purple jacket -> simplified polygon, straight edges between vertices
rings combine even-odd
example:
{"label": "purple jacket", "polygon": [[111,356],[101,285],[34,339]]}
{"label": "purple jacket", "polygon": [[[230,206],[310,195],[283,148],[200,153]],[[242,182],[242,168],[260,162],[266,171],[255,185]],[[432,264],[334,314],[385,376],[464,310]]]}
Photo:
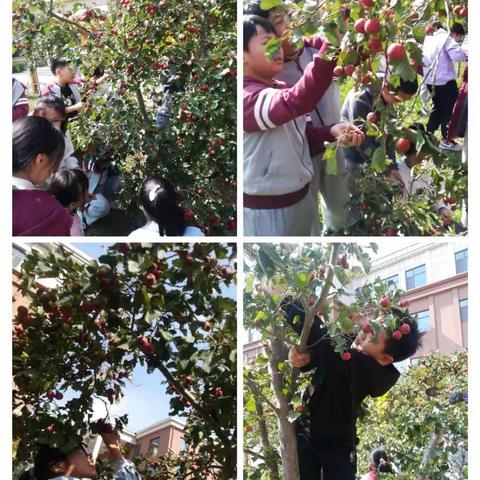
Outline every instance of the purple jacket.
{"label": "purple jacket", "polygon": [[72,224],[73,218],[70,214],[49,192],[41,190],[13,190],[13,236],[70,236],[70,231]]}

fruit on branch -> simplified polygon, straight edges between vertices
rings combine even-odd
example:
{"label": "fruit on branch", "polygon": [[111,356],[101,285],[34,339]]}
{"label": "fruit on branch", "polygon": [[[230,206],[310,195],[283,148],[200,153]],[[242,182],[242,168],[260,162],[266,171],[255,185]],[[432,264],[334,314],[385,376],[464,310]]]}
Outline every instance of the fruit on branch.
{"label": "fruit on branch", "polygon": [[344,71],[347,76],[352,76],[355,70],[355,66],[353,64],[349,64],[344,67]]}
{"label": "fruit on branch", "polygon": [[400,329],[399,329],[402,334],[405,335],[409,333],[411,329],[410,325],[406,324],[401,325]]}
{"label": "fruit on branch", "polygon": [[361,18],[357,20],[354,25],[354,28],[357,33],[365,33],[365,22],[366,22],[365,18]]}
{"label": "fruit on branch", "polygon": [[402,44],[398,43],[393,43],[388,47],[387,51],[387,55],[390,60],[393,60],[398,61],[402,59],[406,56],[406,52],[405,48]]}
{"label": "fruit on branch", "polygon": [[396,143],[396,150],[402,153],[406,153],[411,147],[411,143],[410,140],[404,137],[402,137],[398,139]]}
{"label": "fruit on branch", "polygon": [[352,357],[350,352],[344,352],[342,355],[342,360],[346,361],[350,361]]}
{"label": "fruit on branch", "polygon": [[378,19],[368,19],[365,23],[365,33],[370,34],[374,34],[378,33],[381,29],[381,25]]}
{"label": "fruit on branch", "polygon": [[409,300],[405,299],[404,299],[399,302],[399,307],[403,308],[408,307],[410,303]]}
{"label": "fruit on branch", "polygon": [[382,308],[387,308],[389,307],[391,302],[389,297],[383,297],[380,301],[379,303]]}
{"label": "fruit on branch", "polygon": [[344,75],[344,68],[341,66],[336,66],[333,71],[334,75],[338,77]]}
{"label": "fruit on branch", "polygon": [[392,338],[395,340],[400,340],[402,336],[402,332],[399,330],[395,330],[392,334]]}
{"label": "fruit on branch", "polygon": [[375,112],[369,112],[367,116],[367,121],[373,124],[376,124],[378,121],[378,114]]}
{"label": "fruit on branch", "polygon": [[382,50],[382,46],[381,39],[377,37],[373,37],[369,39],[367,43],[369,48],[372,53],[377,53],[381,51]]}

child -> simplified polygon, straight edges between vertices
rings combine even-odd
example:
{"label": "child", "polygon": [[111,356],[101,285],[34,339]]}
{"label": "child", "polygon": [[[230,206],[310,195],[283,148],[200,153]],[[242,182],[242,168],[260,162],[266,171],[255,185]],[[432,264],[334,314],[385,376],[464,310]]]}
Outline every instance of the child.
{"label": "child", "polygon": [[[301,417],[296,423],[301,480],[318,480],[323,471],[323,480],[355,480],[356,468],[355,449],[357,441],[356,434],[356,422],[360,405],[367,396],[377,397],[383,395],[393,387],[401,373],[392,365],[413,355],[421,345],[423,333],[419,332],[417,323],[407,314],[395,308],[391,308],[391,314],[397,317],[401,323],[409,325],[411,331],[396,341],[383,327],[377,337],[361,332],[355,339],[348,350],[351,355],[350,361],[344,361],[333,348],[328,340],[326,328],[322,328],[321,320],[316,316],[308,341],[311,346],[306,353],[301,354],[294,347],[290,352],[290,360],[293,367],[308,370],[315,369],[311,384],[304,395],[304,401],[310,414],[309,418]],[[304,324],[305,314],[300,303],[288,297],[281,303],[288,322],[299,335]],[[293,323],[297,315],[300,321]]]}
{"label": "child", "polygon": [[184,216],[184,211],[178,204],[178,196],[173,187],[169,182],[153,178],[145,181],[140,190],[139,200],[141,208],[147,219],[147,223],[142,227],[130,233],[129,238],[141,240],[153,240],[158,239],[164,236],[204,236],[202,231],[198,228],[193,226],[187,226]]}
{"label": "child", "polygon": [[369,461],[369,468],[370,472],[363,476],[360,480],[376,480],[379,473],[395,473],[393,468],[391,464],[389,463],[387,455],[384,449],[378,448],[370,452]]}
{"label": "child", "polygon": [[[345,228],[348,212],[349,193],[346,180],[342,174],[344,163],[341,148],[337,152],[337,175],[326,175],[326,164],[322,159],[322,155],[312,158],[314,169],[314,177],[311,183],[311,192],[315,205],[315,216],[312,228],[312,236],[321,234],[318,211],[318,195],[320,190],[322,201],[322,215],[326,232],[340,231]],[[326,39],[319,36],[305,38],[303,44],[300,48],[287,39],[282,42],[282,48],[284,55],[284,63],[281,71],[275,79],[284,82],[288,85],[293,85],[300,80],[308,64],[313,61],[314,54],[323,54],[329,44]],[[313,126],[320,126],[338,123],[340,119],[340,105],[339,90],[333,78],[328,88],[310,113]],[[261,9],[261,0],[250,0],[243,13],[257,15],[265,18],[272,24],[278,37],[282,38],[291,29],[288,13],[284,8],[274,8],[267,10]]]}
{"label": "child", "polygon": [[13,122],[19,119],[23,118],[27,116],[29,111],[29,106],[27,94],[27,87],[18,80],[12,77],[12,116]]}
{"label": "child", "polygon": [[64,155],[58,167],[58,171],[65,168],[70,169],[79,168],[79,162],[73,155],[75,150],[73,146],[69,132],[67,130],[67,125],[68,121],[65,104],[61,98],[50,95],[51,96],[41,97],[36,101],[33,113],[34,116],[45,118],[49,121],[59,130],[64,134],[65,146],[65,150]]}
{"label": "child", "polygon": [[63,156],[64,148],[64,138],[62,133],[56,129],[45,119],[37,117],[26,117],[14,123],[13,130],[13,176],[12,180],[13,198],[13,236],[68,236],[72,223],[72,219],[68,211],[48,192],[38,189],[38,185],[42,184],[55,171]]}
{"label": "child", "polygon": [[[82,444],[77,447],[68,453],[63,452],[57,448],[46,446],[41,446],[34,460],[34,476],[35,480],[66,480],[93,479],[97,478],[97,473],[96,468],[91,456],[84,445]],[[102,438],[109,452],[111,458],[114,462],[114,474],[113,479],[118,480],[142,480],[133,464],[124,458],[121,449],[118,433],[114,432],[112,433],[101,433]]]}
{"label": "child", "polygon": [[312,111],[331,83],[334,64],[323,59],[317,54],[306,68],[303,77],[290,89],[274,79],[283,69],[283,54],[281,49],[271,61],[266,56],[266,43],[276,37],[275,29],[265,18],[247,15],[244,19],[244,225],[245,235],[310,235],[315,208],[312,197],[309,193],[310,183],[313,177],[313,167],[311,156],[323,152],[325,140],[332,142],[337,139],[355,145],[360,145],[364,138],[363,133],[347,124],[338,124],[314,128],[305,115]]}
{"label": "child", "polygon": [[66,112],[69,119],[75,118],[82,109],[83,105],[78,86],[74,79],[74,73],[69,60],[65,58],[54,59],[51,65],[51,70],[55,78],[54,82],[46,86],[41,93],[42,96],[51,95],[58,97],[64,101],[66,108]]}
{"label": "child", "polygon": [[55,173],[50,183],[49,190],[52,195],[69,211],[72,218],[72,226],[70,232],[70,236],[83,236],[84,232],[80,218],[76,211],[83,212],[89,199],[89,190],[88,192],[89,183],[87,175],[81,169],[74,169],[68,170],[64,169]]}

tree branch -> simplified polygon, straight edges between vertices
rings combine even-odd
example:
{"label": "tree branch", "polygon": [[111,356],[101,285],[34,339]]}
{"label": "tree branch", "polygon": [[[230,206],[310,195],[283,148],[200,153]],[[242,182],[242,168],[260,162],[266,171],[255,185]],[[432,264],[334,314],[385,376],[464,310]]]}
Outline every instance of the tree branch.
{"label": "tree branch", "polygon": [[55,13],[53,9],[53,0],[50,0],[49,11],[50,16],[60,21],[71,25],[89,36],[93,36],[93,32],[91,31],[79,24],[66,18]]}
{"label": "tree branch", "polygon": [[254,396],[256,405],[257,407],[257,400],[256,396],[262,398],[272,409],[275,413],[277,415],[281,414],[280,413],[280,409],[276,406],[262,393],[260,388],[255,380],[251,377],[249,373],[247,375],[247,384],[250,390]]}

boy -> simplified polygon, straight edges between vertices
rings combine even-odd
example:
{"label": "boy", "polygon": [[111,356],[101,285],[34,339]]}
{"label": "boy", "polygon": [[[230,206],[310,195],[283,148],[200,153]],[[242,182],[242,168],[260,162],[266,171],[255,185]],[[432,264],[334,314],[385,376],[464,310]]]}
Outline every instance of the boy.
{"label": "boy", "polygon": [[[345,227],[348,214],[348,205],[349,193],[346,180],[342,174],[344,163],[341,148],[337,152],[337,175],[326,175],[326,165],[320,154],[312,159],[314,170],[314,177],[311,183],[311,193],[315,206],[315,216],[312,229],[312,236],[321,234],[318,218],[318,195],[320,190],[322,201],[322,215],[326,232],[342,231]],[[287,39],[282,42],[282,48],[284,55],[284,63],[281,71],[275,79],[284,82],[288,85],[293,85],[300,80],[308,64],[313,61],[314,55],[318,53],[323,54],[329,43],[318,35],[312,38],[305,38],[303,46],[299,48]],[[333,79],[322,97],[310,113],[313,126],[320,126],[338,123],[340,119],[340,103],[338,87]],[[290,28],[288,13],[285,8],[274,8],[267,10],[261,9],[261,0],[250,0],[243,13],[256,15],[266,18],[273,26],[278,37],[282,38]]]}
{"label": "boy", "polygon": [[78,85],[74,80],[74,73],[71,67],[69,59],[64,58],[54,59],[51,65],[51,70],[55,78],[54,82],[46,86],[41,92],[41,96],[52,95],[61,98],[64,102],[66,107],[67,117],[70,119],[76,117],[83,107],[81,96],[79,90]]}
{"label": "boy", "polygon": [[330,84],[333,72],[333,63],[322,59],[320,55],[316,55],[300,80],[291,89],[273,79],[283,69],[283,54],[281,50],[270,61],[266,56],[267,41],[277,38],[273,27],[265,18],[247,15],[244,20],[244,235],[310,235],[314,211],[313,199],[309,192],[310,183],[313,177],[312,156],[324,151],[324,141],[334,141],[338,138],[344,143],[360,145],[365,137],[361,131],[347,124],[338,124],[314,128],[305,117],[315,106]]}
{"label": "boy", "polygon": [[[371,333],[361,332],[352,343],[348,351],[352,357],[346,362],[334,350],[328,340],[326,329],[321,327],[321,320],[316,316],[308,341],[311,346],[307,353],[300,354],[294,347],[289,355],[292,366],[307,371],[316,368],[311,383],[304,395],[304,402],[309,412],[309,418],[301,416],[296,425],[301,480],[355,480],[356,470],[355,448],[358,441],[356,437],[356,422],[361,403],[368,396],[377,397],[383,395],[393,387],[400,375],[392,363],[401,361],[413,355],[421,346],[423,333],[419,332],[417,323],[407,314],[393,307],[390,312],[410,327],[410,331],[398,340],[393,339],[390,333],[383,329],[375,339]],[[300,302],[287,297],[281,304],[288,322],[299,335],[304,323],[305,315]],[[293,323],[296,316],[301,320]]]}

